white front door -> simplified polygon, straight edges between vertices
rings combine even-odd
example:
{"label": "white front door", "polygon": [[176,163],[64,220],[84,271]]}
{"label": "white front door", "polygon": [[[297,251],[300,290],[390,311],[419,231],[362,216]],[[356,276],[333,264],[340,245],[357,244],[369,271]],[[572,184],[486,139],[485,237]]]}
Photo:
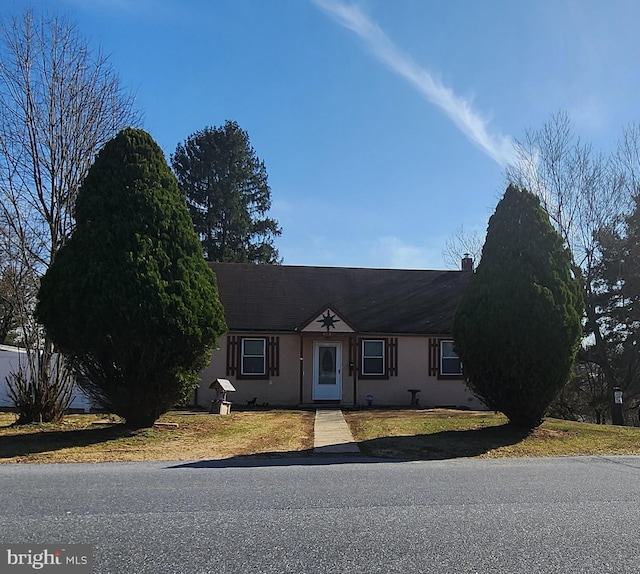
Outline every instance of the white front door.
{"label": "white front door", "polygon": [[342,344],[339,342],[314,342],[313,367],[313,400],[341,400],[342,394]]}

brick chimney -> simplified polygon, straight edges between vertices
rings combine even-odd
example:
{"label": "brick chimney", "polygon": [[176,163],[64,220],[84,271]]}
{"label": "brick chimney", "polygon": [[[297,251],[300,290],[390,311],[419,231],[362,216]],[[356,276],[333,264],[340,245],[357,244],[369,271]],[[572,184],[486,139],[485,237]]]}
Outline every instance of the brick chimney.
{"label": "brick chimney", "polygon": [[462,271],[473,271],[474,265],[473,260],[468,253],[465,253],[463,259],[462,257],[461,266]]}

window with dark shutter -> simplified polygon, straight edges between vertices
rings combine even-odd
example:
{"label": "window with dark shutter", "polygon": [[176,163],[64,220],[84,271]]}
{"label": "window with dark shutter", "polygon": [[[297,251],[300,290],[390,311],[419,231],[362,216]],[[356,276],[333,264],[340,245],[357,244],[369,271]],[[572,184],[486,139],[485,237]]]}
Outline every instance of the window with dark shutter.
{"label": "window with dark shutter", "polygon": [[262,338],[243,338],[241,342],[241,370],[240,374],[243,376],[264,376],[267,374],[266,365],[267,360],[266,349],[266,339]]}
{"label": "window with dark shutter", "polygon": [[238,378],[253,379],[266,379],[279,376],[279,337],[228,337],[227,354],[227,374]]}
{"label": "window with dark shutter", "polygon": [[462,377],[462,364],[457,354],[454,350],[454,342],[451,340],[442,340],[440,343],[440,375],[444,377]]}
{"label": "window with dark shutter", "polygon": [[382,376],[386,374],[385,363],[386,363],[385,340],[362,340],[362,348],[361,371],[363,376]]}
{"label": "window with dark shutter", "polygon": [[[350,363],[358,373],[360,378],[387,378],[397,376],[398,372],[398,343],[397,338],[378,338],[374,339],[360,339],[359,344],[352,352],[353,357],[350,357]],[[351,358],[359,360],[357,364]]]}
{"label": "window with dark shutter", "polygon": [[454,349],[454,343],[452,339],[438,338],[431,338],[428,343],[428,375],[440,379],[457,379],[459,380],[464,378],[462,364]]}

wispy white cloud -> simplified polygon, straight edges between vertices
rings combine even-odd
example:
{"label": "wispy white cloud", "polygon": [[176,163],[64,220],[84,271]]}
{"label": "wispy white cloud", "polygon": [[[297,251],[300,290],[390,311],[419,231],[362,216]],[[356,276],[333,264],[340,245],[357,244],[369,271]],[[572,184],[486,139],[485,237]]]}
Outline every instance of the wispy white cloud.
{"label": "wispy white cloud", "polygon": [[286,236],[279,244],[280,253],[288,265],[311,265],[349,267],[393,268],[398,269],[439,269],[444,268],[442,257],[439,249],[425,246],[412,244],[392,235],[362,238],[358,241],[332,236],[319,235],[305,242],[298,241],[288,242]]}
{"label": "wispy white cloud", "polygon": [[442,267],[441,255],[436,250],[409,244],[394,236],[385,236],[377,238],[371,246],[370,253],[370,258],[374,265],[389,268],[412,269],[433,269]]}
{"label": "wispy white cloud", "polygon": [[429,70],[415,63],[411,57],[396,46],[386,33],[357,6],[345,3],[341,0],[311,0],[315,4],[340,24],[360,37],[374,56],[410,84],[430,102],[440,108],[465,135],[472,142],[500,165],[506,167],[514,160],[515,156],[513,143],[510,137],[497,133],[489,133],[487,120],[473,108],[470,102],[456,94],[433,77]]}

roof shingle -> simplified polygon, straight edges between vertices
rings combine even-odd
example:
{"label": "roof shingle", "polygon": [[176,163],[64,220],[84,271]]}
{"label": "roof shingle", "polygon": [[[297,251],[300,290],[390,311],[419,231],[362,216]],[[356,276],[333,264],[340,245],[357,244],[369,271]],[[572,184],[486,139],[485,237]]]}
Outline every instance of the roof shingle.
{"label": "roof shingle", "polygon": [[330,306],[361,333],[382,334],[451,334],[455,308],[472,274],[465,271],[408,270],[243,264],[236,263],[209,263],[217,276],[219,291],[229,329],[238,332],[292,332],[325,308]]}

